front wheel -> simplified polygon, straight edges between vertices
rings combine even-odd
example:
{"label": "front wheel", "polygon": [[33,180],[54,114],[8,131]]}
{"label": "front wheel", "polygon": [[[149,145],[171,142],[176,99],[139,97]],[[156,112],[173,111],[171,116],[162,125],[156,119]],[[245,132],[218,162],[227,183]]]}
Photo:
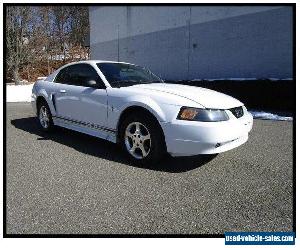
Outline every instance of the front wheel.
{"label": "front wheel", "polygon": [[151,115],[138,113],[137,114],[131,115],[122,123],[121,130],[121,140],[122,146],[132,160],[138,163],[145,164],[143,163],[155,162],[162,158],[166,151],[165,148],[164,138],[160,127],[157,121]]}

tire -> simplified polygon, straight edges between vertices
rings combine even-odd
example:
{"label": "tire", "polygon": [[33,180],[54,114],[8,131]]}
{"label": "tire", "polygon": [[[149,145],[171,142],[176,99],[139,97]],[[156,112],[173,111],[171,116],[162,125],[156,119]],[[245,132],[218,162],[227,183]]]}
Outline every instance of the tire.
{"label": "tire", "polygon": [[51,112],[49,107],[46,101],[44,100],[43,100],[38,104],[37,111],[37,117],[39,122],[40,128],[44,131],[48,132],[52,130],[54,126]]}
{"label": "tire", "polygon": [[[159,124],[155,118],[151,115],[144,112],[139,112],[131,114],[125,118],[121,125],[120,130],[120,142],[123,149],[127,154],[132,161],[138,164],[144,164],[157,162],[166,154],[166,149],[163,132]],[[136,148],[133,150],[135,144]],[[136,128],[139,127],[139,129]]]}

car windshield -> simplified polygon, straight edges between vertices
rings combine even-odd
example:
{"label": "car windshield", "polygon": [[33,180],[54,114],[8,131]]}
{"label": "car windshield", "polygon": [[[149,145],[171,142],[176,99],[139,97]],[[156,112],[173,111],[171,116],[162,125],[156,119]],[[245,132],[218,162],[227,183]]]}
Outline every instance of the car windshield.
{"label": "car windshield", "polygon": [[141,84],[158,83],[156,82],[162,83],[163,81],[158,77],[148,70],[142,67],[134,65],[122,63],[98,63],[97,65],[98,67],[104,75],[112,87],[123,87],[137,84]]}

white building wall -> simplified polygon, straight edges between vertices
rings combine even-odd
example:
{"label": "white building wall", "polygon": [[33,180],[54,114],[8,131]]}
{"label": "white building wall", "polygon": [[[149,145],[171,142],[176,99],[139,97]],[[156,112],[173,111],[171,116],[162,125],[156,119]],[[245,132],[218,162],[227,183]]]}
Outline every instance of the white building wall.
{"label": "white building wall", "polygon": [[283,78],[292,77],[292,8],[288,7],[252,6],[247,7],[209,6],[157,6],[130,6],[98,7],[90,7],[90,20],[91,32],[90,36],[91,54],[92,59],[114,60],[125,61],[148,67],[166,79],[178,80],[180,79],[242,77],[268,78],[272,77]]}

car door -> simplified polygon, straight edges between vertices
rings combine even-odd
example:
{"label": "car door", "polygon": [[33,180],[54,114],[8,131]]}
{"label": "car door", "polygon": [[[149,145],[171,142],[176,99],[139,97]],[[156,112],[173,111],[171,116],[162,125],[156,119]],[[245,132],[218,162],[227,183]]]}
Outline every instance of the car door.
{"label": "car door", "polygon": [[57,84],[56,98],[55,99],[57,116],[79,126],[87,127],[102,130],[106,128],[107,124],[107,92],[104,84],[95,69],[89,64],[82,63],[80,64],[71,65],[63,69],[64,70],[61,75],[59,73],[55,81]]}

